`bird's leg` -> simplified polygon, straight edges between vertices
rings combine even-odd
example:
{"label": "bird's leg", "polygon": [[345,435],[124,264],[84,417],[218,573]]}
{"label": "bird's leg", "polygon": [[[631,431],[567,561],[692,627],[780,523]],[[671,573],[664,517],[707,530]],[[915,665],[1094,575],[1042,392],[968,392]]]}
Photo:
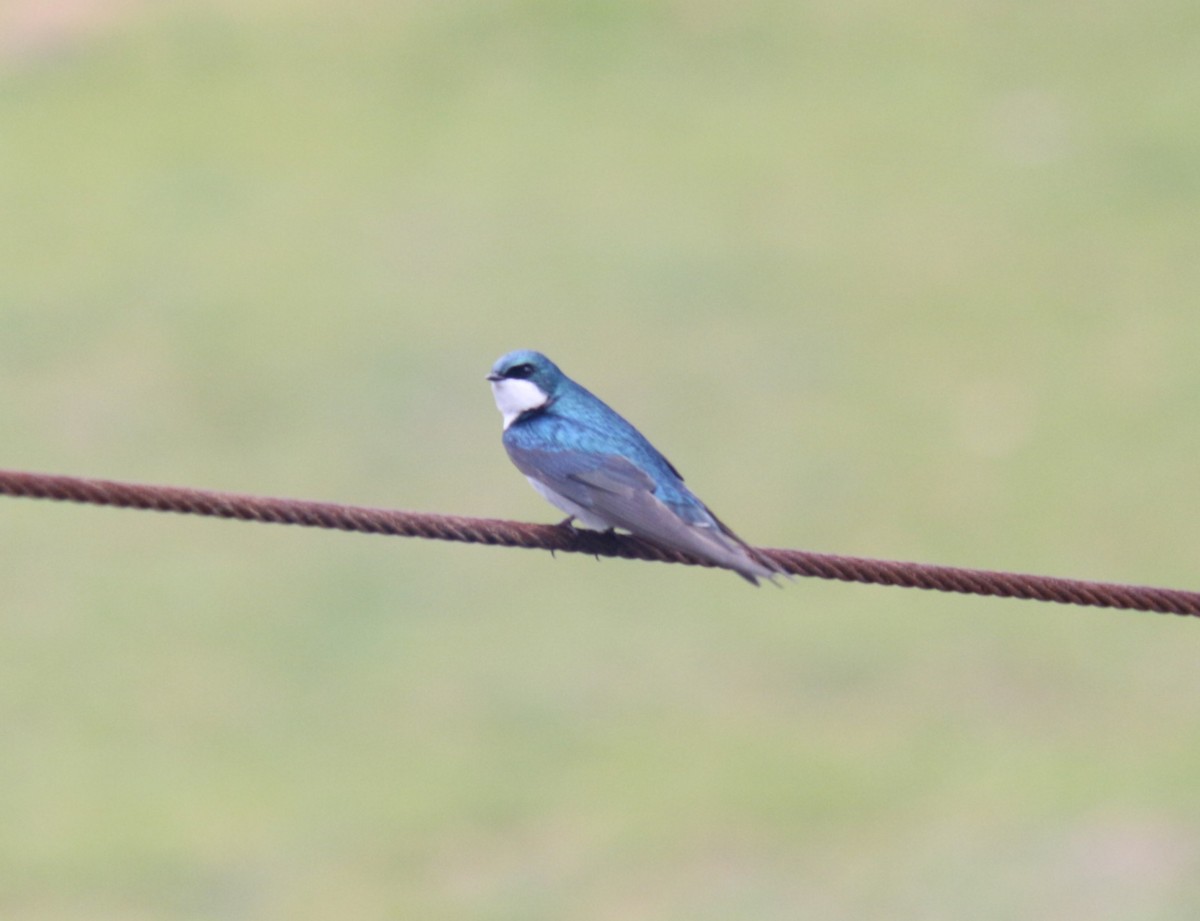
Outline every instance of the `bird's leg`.
{"label": "bird's leg", "polygon": [[[574,536],[581,532],[573,524],[577,516],[570,515],[555,525],[556,528]],[[616,530],[615,526],[611,526],[605,530],[592,532],[607,538],[612,538],[616,535]],[[600,554],[595,554],[595,560],[600,561]],[[554,556],[554,549],[550,551]]]}
{"label": "bird's leg", "polygon": [[[572,525],[572,523],[576,517],[572,515],[566,518],[555,525],[554,527],[572,535],[576,532]],[[551,548],[552,557],[556,556],[555,548]]]}
{"label": "bird's leg", "polygon": [[[602,536],[611,540],[616,537],[616,530],[615,526],[611,526],[600,532],[599,532]],[[598,552],[595,556],[596,561],[599,562],[601,558]]]}

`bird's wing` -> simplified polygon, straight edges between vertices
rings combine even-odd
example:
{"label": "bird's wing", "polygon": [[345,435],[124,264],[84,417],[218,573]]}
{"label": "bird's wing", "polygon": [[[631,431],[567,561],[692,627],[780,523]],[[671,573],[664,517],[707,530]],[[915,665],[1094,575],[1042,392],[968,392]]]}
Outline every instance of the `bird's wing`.
{"label": "bird's wing", "polygon": [[637,532],[628,522],[648,497],[653,498],[655,483],[650,475],[627,459],[618,455],[603,455],[565,450],[541,450],[509,445],[508,451],[513,462],[522,472],[580,507],[594,512],[613,526]]}
{"label": "bird's wing", "polygon": [[666,503],[655,495],[655,481],[648,473],[623,456],[586,454],[569,451],[548,451],[508,445],[508,451],[514,463],[523,473],[610,524],[669,548],[681,550],[734,570],[753,582],[757,576],[769,577],[775,574],[774,568],[751,548],[730,532],[701,504],[694,508],[681,507],[678,503]]}

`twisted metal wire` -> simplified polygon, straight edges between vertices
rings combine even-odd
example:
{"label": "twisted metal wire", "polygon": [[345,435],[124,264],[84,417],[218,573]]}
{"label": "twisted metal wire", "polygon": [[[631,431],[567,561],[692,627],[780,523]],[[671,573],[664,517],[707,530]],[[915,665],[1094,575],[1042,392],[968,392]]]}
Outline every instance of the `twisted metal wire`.
{"label": "twisted metal wire", "polygon": [[[0,470],[0,495],[44,499],[290,525],[614,557],[705,566],[713,564],[632,536],[579,530],[570,527],[374,508],[304,500],[264,497],[214,491],[5,470]],[[1087,606],[1200,616],[1200,592],[1067,579],[1024,574],[842,556],[789,549],[761,548],[761,552],[775,560],[786,573],[800,576],[987,596],[1008,597]]]}

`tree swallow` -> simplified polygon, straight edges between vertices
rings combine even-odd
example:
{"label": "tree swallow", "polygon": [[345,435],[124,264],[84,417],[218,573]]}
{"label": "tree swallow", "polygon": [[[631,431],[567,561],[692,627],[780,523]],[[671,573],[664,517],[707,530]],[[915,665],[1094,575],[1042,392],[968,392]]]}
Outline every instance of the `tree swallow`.
{"label": "tree swallow", "polygon": [[513,463],[545,499],[568,514],[564,526],[576,520],[585,527],[608,531],[617,527],[669,549],[682,551],[734,571],[755,585],[759,577],[771,579],[782,572],[778,565],[736,536],[685,485],[679,472],[639,431],[597,397],[565,375],[550,359],[536,351],[522,350],[509,353],[498,360],[487,377],[504,424],[503,443]]}

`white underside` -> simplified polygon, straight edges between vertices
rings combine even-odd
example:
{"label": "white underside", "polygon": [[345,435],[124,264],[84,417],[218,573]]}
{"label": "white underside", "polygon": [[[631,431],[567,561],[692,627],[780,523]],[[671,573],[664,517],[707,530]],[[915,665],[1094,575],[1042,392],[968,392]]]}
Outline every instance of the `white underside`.
{"label": "white underside", "polygon": [[544,406],[549,396],[531,381],[520,379],[504,379],[491,382],[491,386],[495,402],[503,417],[503,425],[506,430],[521,414]]}
{"label": "white underside", "polygon": [[596,530],[608,530],[613,527],[611,523],[597,516],[568,499],[562,496],[532,477],[527,477],[528,481],[540,495],[553,505],[575,518],[578,523],[584,527]]}

